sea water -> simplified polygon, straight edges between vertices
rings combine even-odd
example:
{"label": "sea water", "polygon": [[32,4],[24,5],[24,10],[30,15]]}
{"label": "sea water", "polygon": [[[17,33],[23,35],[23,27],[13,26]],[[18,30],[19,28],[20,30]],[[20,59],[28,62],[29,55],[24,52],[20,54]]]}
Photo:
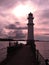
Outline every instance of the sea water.
{"label": "sea water", "polygon": [[0,42],[0,62],[4,60],[7,56],[7,47],[9,46],[9,42],[1,41]]}

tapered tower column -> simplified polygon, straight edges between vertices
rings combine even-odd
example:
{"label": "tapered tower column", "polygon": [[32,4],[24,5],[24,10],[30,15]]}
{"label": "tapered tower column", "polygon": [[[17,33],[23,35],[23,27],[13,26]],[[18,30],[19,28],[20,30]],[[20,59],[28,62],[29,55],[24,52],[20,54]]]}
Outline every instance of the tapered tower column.
{"label": "tapered tower column", "polygon": [[34,18],[32,13],[29,13],[28,16],[28,25],[27,23],[28,27],[28,36],[27,41],[27,45],[30,45],[32,50],[32,58],[33,56],[32,60],[33,64],[31,65],[37,65],[36,54],[36,47],[34,41],[34,25],[33,20]]}
{"label": "tapered tower column", "polygon": [[29,13],[28,16],[28,25],[27,23],[28,27],[28,36],[27,41],[28,39],[27,44],[31,44],[30,43],[31,40],[34,44],[34,25],[33,20],[34,18],[32,13]]}

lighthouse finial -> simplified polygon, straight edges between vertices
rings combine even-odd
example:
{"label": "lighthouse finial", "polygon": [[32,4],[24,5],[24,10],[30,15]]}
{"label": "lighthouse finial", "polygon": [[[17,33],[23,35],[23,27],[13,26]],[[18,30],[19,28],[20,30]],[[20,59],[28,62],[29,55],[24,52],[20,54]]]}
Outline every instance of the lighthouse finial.
{"label": "lighthouse finial", "polygon": [[34,19],[33,14],[30,12],[28,15],[28,20],[30,18]]}

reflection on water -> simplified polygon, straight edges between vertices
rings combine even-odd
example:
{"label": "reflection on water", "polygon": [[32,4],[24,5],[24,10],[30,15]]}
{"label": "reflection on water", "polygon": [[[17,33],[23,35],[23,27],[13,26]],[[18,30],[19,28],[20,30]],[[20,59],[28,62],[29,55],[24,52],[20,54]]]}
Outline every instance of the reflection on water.
{"label": "reflection on water", "polygon": [[[35,42],[36,46],[36,49],[38,49],[40,53],[41,53],[44,58],[49,58],[49,42]],[[6,58],[7,52],[7,47],[6,49],[0,50],[0,62],[4,59]],[[4,48],[9,46],[9,42],[7,42],[3,41],[5,42],[0,42],[0,49]],[[23,43],[26,44],[26,42],[22,41],[24,42],[20,42],[19,40],[19,43]],[[12,44],[13,46],[13,43]],[[3,53],[5,54],[2,54]]]}

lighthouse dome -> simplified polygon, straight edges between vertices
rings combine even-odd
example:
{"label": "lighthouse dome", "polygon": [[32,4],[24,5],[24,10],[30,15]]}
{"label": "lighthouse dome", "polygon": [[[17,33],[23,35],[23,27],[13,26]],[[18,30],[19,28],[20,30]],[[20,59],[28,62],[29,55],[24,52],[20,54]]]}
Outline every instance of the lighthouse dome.
{"label": "lighthouse dome", "polygon": [[31,12],[27,15],[32,16],[33,16],[33,14]]}
{"label": "lighthouse dome", "polygon": [[28,19],[31,19],[29,18],[34,19],[33,14],[30,12],[28,15]]}

